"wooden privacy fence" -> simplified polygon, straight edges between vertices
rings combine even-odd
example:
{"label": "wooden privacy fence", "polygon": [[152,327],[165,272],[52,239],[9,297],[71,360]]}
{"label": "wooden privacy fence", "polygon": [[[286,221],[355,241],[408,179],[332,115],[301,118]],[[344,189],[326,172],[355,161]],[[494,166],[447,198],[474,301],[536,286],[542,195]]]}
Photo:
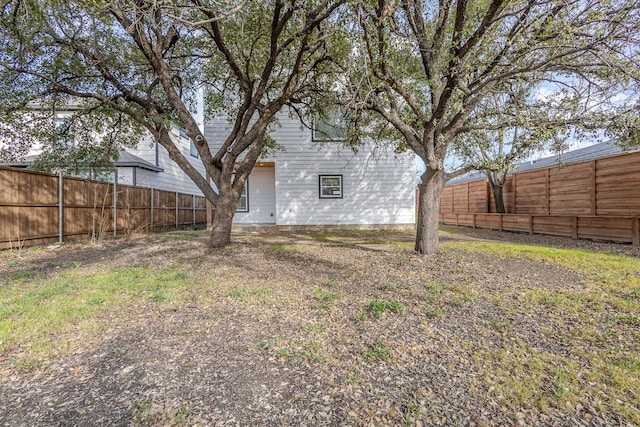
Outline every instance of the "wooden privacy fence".
{"label": "wooden privacy fence", "polygon": [[4,167],[0,167],[0,248],[18,247],[86,237],[99,238],[109,235],[128,234],[135,231],[148,231],[206,224],[206,205],[204,197],[161,190],[93,181]]}
{"label": "wooden privacy fence", "polygon": [[476,227],[583,238],[607,240],[640,244],[640,151],[594,160],[516,173],[509,177],[503,189],[506,214],[496,214],[494,201],[487,180],[462,183],[445,187],[441,198],[440,218],[444,223]]}

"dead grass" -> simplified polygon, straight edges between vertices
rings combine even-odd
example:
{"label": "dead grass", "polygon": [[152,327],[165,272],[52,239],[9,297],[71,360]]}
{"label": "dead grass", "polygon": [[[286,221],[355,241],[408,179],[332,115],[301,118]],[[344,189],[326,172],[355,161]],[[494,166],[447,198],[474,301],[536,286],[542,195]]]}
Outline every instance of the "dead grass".
{"label": "dead grass", "polygon": [[0,274],[5,282],[0,291],[0,410],[11,425],[56,424],[60,418],[72,424],[202,425],[347,424],[361,425],[542,424],[640,424],[640,273],[637,258],[573,249],[559,249],[536,245],[468,241],[463,234],[448,235],[441,255],[426,259],[413,255],[411,234],[359,232],[236,236],[236,245],[212,252],[204,248],[205,233],[173,233],[130,242],[68,247],[52,252],[40,249],[0,253]]}
{"label": "dead grass", "polygon": [[591,405],[601,412],[611,411],[634,423],[640,422],[640,345],[640,337],[637,330],[640,301],[635,295],[640,287],[640,262],[634,257],[571,249],[562,249],[531,245],[478,242],[462,245],[455,243],[448,246],[499,256],[507,263],[514,258],[529,259],[538,263],[552,264],[578,272],[585,281],[558,288],[526,287],[513,298],[507,298],[501,293],[488,295],[488,299],[497,304],[507,304],[506,312],[546,320],[542,322],[544,338],[564,347],[562,352],[518,339],[518,332],[510,329],[508,338],[516,338],[515,345],[498,348],[485,347],[474,353],[474,360],[484,371],[492,373],[486,376],[489,389],[497,396],[508,396],[512,407],[575,409]]}

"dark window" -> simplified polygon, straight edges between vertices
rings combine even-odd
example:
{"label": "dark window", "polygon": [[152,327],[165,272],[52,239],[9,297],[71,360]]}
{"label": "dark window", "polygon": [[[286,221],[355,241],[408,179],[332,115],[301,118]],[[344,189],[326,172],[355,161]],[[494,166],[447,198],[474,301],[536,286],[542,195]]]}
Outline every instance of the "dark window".
{"label": "dark window", "polygon": [[199,156],[197,149],[194,142],[190,138],[190,153],[192,157],[198,158]]}
{"label": "dark window", "polygon": [[319,198],[342,198],[343,194],[342,175],[319,175]]}
{"label": "dark window", "polygon": [[348,122],[347,115],[343,109],[337,108],[324,113],[316,115],[313,125],[312,134],[313,141],[342,141],[346,140],[348,131]]}
{"label": "dark window", "polygon": [[236,210],[238,212],[248,212],[249,210],[248,197],[248,180],[244,188],[239,200],[238,206]]}
{"label": "dark window", "polygon": [[92,171],[92,179],[99,181],[112,183],[115,182],[117,183],[117,170],[107,169],[96,169]]}

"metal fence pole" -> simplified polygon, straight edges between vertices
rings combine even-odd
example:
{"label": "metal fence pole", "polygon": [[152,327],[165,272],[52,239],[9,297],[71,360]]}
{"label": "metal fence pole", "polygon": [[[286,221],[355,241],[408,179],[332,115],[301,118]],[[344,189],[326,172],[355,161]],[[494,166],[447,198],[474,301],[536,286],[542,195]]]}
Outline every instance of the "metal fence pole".
{"label": "metal fence pole", "polygon": [[59,243],[63,243],[64,231],[64,223],[63,212],[64,214],[63,203],[64,199],[63,194],[63,173],[61,169],[59,172],[59,212],[58,231]]}

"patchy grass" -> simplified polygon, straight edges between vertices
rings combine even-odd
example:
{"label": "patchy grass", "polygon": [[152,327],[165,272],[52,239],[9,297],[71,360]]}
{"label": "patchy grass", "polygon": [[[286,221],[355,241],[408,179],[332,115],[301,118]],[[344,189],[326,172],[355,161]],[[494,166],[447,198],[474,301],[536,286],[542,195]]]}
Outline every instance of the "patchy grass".
{"label": "patchy grass", "polygon": [[207,236],[206,231],[188,230],[176,230],[172,231],[165,232],[160,235],[164,241],[169,241],[173,240],[178,241],[192,241],[198,238]]}
{"label": "patchy grass", "polygon": [[276,357],[281,358],[286,358],[290,357],[318,363],[328,361],[331,355],[323,349],[321,342],[315,339],[292,339],[286,340],[281,337],[275,339],[268,341],[263,344],[263,349],[268,351]]}
{"label": "patchy grass", "polygon": [[[562,249],[536,245],[484,242],[446,244],[447,248],[489,254],[503,258],[506,266],[511,258],[527,259],[543,264],[550,264],[581,273],[585,282],[560,287],[548,286],[542,282],[537,286],[528,286],[517,291],[507,288],[502,292],[488,293],[483,298],[501,307],[510,316],[545,318],[543,342],[522,340],[523,332],[510,323],[488,323],[506,339],[500,348],[483,346],[473,353],[473,359],[483,374],[484,384],[493,395],[502,397],[512,410],[537,408],[544,411],[548,408],[581,410],[591,402],[600,411],[618,413],[635,424],[640,423],[640,408],[630,402],[640,402],[640,335],[636,332],[640,324],[640,301],[637,297],[640,289],[640,262],[634,257],[574,249]],[[558,342],[566,350],[560,353],[553,351]]]}
{"label": "patchy grass", "polygon": [[336,300],[340,298],[340,294],[336,292],[328,291],[322,288],[318,288],[314,291],[313,296],[314,300],[317,300],[317,307],[325,310],[329,310],[333,305]]}
{"label": "patchy grass", "polygon": [[283,242],[277,242],[269,245],[270,248],[274,251],[285,251],[291,249],[291,245],[287,243]]}
{"label": "patchy grass", "polygon": [[[211,425],[234,417],[241,425],[278,420],[287,424],[324,423],[323,418],[305,420],[285,411],[292,408],[314,415],[324,412],[356,422],[386,425],[448,424],[505,425],[588,424],[589,416],[603,418],[603,424],[640,425],[640,274],[637,258],[532,245],[485,242],[443,243],[441,254],[427,258],[415,256],[410,236],[370,232],[267,235],[246,235],[223,251],[207,251],[191,242],[198,234],[175,232],[166,239],[149,238],[155,247],[117,247],[86,249],[88,254],[77,252],[65,260],[47,251],[32,259],[28,249],[20,255],[0,253],[2,276],[7,282],[0,289],[0,367],[34,386],[10,402],[26,402],[29,394],[36,401],[64,402],[68,393],[102,393],[114,408],[129,408],[126,416],[138,425]],[[56,355],[67,353],[63,360],[92,372],[109,372],[115,365],[143,367],[150,377],[166,379],[176,391],[167,395],[150,385],[150,399],[135,404],[120,390],[106,389],[92,390],[65,371],[45,370]],[[212,381],[234,390],[234,406],[212,398]],[[269,390],[271,410],[265,413],[255,396],[264,396]],[[13,411],[13,420],[24,416],[27,403]],[[84,424],[71,410],[69,423]],[[38,390],[49,387],[49,395],[40,395]]]}
{"label": "patchy grass", "polygon": [[322,286],[328,288],[335,288],[336,286],[336,281],[333,279],[328,279],[330,280],[323,281],[319,284]]}
{"label": "patchy grass", "polygon": [[475,286],[467,285],[462,285],[447,283],[437,284],[439,283],[427,283],[423,285],[426,291],[422,299],[422,305],[427,315],[431,318],[442,317],[445,313],[445,306],[458,307],[462,307],[468,304],[476,298],[477,292]]}
{"label": "patchy grass", "polygon": [[415,243],[410,241],[399,241],[395,240],[391,242],[397,249],[408,252],[412,252],[413,251],[415,247]]}
{"label": "patchy grass", "polygon": [[390,300],[386,300],[371,300],[366,306],[367,311],[375,318],[378,319],[387,311],[395,313],[400,313],[404,309],[404,305],[398,301]]}
{"label": "patchy grass", "polygon": [[336,237],[336,233],[332,232],[310,232],[312,233],[307,233],[303,235],[298,236],[308,238],[313,240],[324,241],[328,241],[332,240]]}
{"label": "patchy grass", "polygon": [[11,272],[9,276],[11,280],[16,281],[26,281],[35,277],[36,275],[35,271],[18,271],[16,272]]}
{"label": "patchy grass", "polygon": [[135,425],[158,425],[175,426],[190,425],[189,421],[193,411],[190,404],[182,404],[175,407],[167,403],[162,403],[155,402],[152,398],[141,402],[135,403],[134,410],[132,414]]}
{"label": "patchy grass", "polygon": [[225,294],[225,296],[250,302],[258,302],[267,303],[271,301],[272,293],[271,289],[267,287],[258,287],[248,290],[243,288],[239,288],[233,289]]}
{"label": "patchy grass", "polygon": [[391,359],[393,355],[393,351],[383,342],[379,341],[368,347],[360,349],[361,354],[365,360],[374,361],[387,361]]}
{"label": "patchy grass", "polygon": [[463,232],[459,229],[454,227],[450,227],[442,225],[439,226],[439,231],[445,232],[451,234],[463,234]]}
{"label": "patchy grass", "polygon": [[12,283],[0,289],[0,352],[14,346],[28,346],[32,357],[38,357],[70,350],[65,334],[93,335],[108,323],[104,316],[109,313],[114,313],[124,307],[147,305],[151,302],[158,304],[164,304],[177,299],[190,283],[189,275],[176,265],[166,270],[153,270],[145,268],[114,268],[104,271],[90,272],[85,269],[70,269],[46,278],[41,278],[37,284],[26,284],[21,276]]}
{"label": "patchy grass", "polygon": [[575,358],[565,357],[538,349],[531,345],[517,339],[506,348],[495,348],[483,347],[472,354],[473,360],[481,369],[485,383],[492,395],[503,399],[507,406],[513,410],[530,410],[534,408],[545,411],[549,408],[568,410],[583,408],[594,395],[598,396],[597,403],[599,410],[605,412],[612,410],[623,415],[625,419],[638,420],[640,416],[639,410],[632,402],[636,401],[640,387],[640,355],[607,351],[602,353],[584,348],[582,356],[588,363],[583,363]]}
{"label": "patchy grass", "polygon": [[586,273],[591,275],[591,280],[598,281],[610,286],[619,286],[629,290],[640,288],[640,264],[637,257],[618,255],[587,250],[556,248],[542,245],[507,243],[502,242],[457,242],[442,244],[448,248],[455,248],[486,253],[505,258],[525,258],[535,261],[544,262]]}
{"label": "patchy grass", "polygon": [[568,402],[576,401],[580,393],[580,386],[576,379],[579,372],[579,367],[575,362],[561,358],[545,352],[541,352],[517,339],[508,349],[493,349],[484,347],[473,354],[473,359],[478,365],[488,368],[482,371],[485,379],[491,386],[491,391],[496,395],[503,396],[506,403],[513,408],[528,408],[537,407],[544,409],[551,407],[562,407]]}
{"label": "patchy grass", "polygon": [[313,323],[309,323],[305,324],[302,326],[304,330],[311,332],[317,333],[321,333],[325,331],[328,327],[328,324],[323,322],[324,323],[317,324]]}

